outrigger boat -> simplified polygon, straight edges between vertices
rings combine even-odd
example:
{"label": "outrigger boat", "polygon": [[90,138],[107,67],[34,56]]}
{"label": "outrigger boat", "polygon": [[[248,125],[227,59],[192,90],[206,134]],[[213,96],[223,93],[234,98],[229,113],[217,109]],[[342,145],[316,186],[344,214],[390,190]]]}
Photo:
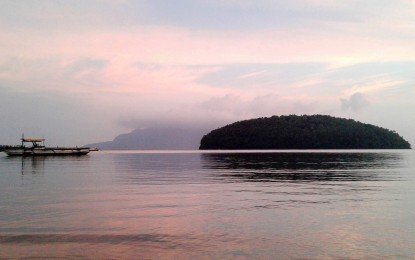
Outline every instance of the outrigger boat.
{"label": "outrigger boat", "polygon": [[[44,143],[45,139],[43,138],[25,138],[22,135],[21,145],[11,146],[4,146],[0,147],[0,151],[4,152],[10,156],[26,156],[49,155],[85,155],[92,151],[97,151],[97,148],[81,147],[46,147]],[[32,147],[26,147],[24,143],[32,143]]]}

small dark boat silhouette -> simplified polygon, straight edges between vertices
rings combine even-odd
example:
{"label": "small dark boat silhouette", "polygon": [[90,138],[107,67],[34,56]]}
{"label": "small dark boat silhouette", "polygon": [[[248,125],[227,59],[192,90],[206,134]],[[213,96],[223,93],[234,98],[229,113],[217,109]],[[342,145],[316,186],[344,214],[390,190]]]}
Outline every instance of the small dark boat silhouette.
{"label": "small dark boat silhouette", "polygon": [[[1,151],[5,152],[8,156],[27,156],[50,155],[85,155],[92,151],[98,151],[98,148],[80,147],[46,147],[44,144],[45,138],[25,138],[22,135],[21,145],[11,146],[5,146],[1,147]],[[32,143],[32,146],[27,147],[24,143]]]}

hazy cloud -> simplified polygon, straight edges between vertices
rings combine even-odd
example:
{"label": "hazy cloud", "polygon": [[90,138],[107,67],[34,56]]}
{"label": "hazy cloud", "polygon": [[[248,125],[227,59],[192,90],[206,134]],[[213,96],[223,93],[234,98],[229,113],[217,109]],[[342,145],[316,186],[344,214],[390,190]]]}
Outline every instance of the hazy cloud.
{"label": "hazy cloud", "polygon": [[322,63],[286,63],[264,64],[242,64],[238,64],[224,65],[219,69],[210,73],[208,73],[198,80],[201,83],[214,87],[255,88],[261,87],[264,88],[273,88],[277,86],[289,86],[288,84],[306,79],[314,75],[327,71],[329,65]]}
{"label": "hazy cloud", "polygon": [[218,97],[212,98],[205,102],[201,103],[199,107],[207,113],[228,113],[233,115],[233,120],[247,118],[268,116],[286,114],[290,114],[313,113],[317,108],[317,103],[314,99],[303,100],[298,98],[288,99],[290,98],[280,96],[276,94],[269,94],[256,96],[252,98],[244,99],[238,96],[229,94],[222,97]]}
{"label": "hazy cloud", "polygon": [[341,99],[341,106],[343,110],[347,110],[358,111],[368,106],[370,103],[367,99],[365,95],[361,93],[357,92],[352,95],[347,99]]}

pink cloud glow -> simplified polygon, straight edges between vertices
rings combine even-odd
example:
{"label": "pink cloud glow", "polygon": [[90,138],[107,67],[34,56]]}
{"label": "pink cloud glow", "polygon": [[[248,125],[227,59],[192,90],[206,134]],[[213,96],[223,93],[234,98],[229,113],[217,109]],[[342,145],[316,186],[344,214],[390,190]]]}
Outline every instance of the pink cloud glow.
{"label": "pink cloud glow", "polygon": [[[359,15],[336,19],[332,16],[320,19],[313,16],[307,20],[290,21],[273,26],[261,27],[251,30],[240,28],[233,30],[210,27],[182,26],[176,23],[139,22],[119,25],[93,26],[96,21],[104,23],[105,19],[89,9],[77,18],[92,24],[76,23],[76,17],[65,18],[65,8],[59,10],[59,15],[51,16],[52,20],[35,15],[41,22],[39,26],[0,25],[1,46],[0,51],[0,81],[4,88],[17,92],[38,93],[45,95],[65,95],[69,98],[81,99],[114,122],[121,116],[127,115],[136,118],[166,118],[165,115],[182,115],[192,122],[193,117],[214,121],[215,117],[231,121],[241,118],[286,113],[318,113],[324,111],[340,111],[340,101],[357,92],[363,93],[373,100],[383,102],[381,94],[387,89],[413,84],[408,70],[415,59],[413,32],[415,21],[410,15],[415,6],[409,2],[404,2],[406,8],[401,7],[394,13],[388,13],[387,20],[372,10],[355,10]],[[343,14],[359,3],[341,4],[330,1],[297,1],[281,6],[284,10],[302,10],[303,5],[328,12]],[[372,63],[406,63],[402,72],[387,76],[388,70],[361,76],[357,72],[341,73],[359,64]],[[278,74],[279,67],[270,68],[263,66],[254,67],[258,64],[304,64],[308,63],[322,64],[320,70],[305,69],[305,72],[287,76],[282,72]],[[208,5],[229,7],[235,5],[244,10],[250,10],[255,7],[278,11],[280,6],[271,1],[264,0],[257,3],[230,1],[224,3],[212,2]],[[229,96],[238,97],[222,110],[207,110],[201,105],[211,100],[219,100]],[[54,19],[72,24],[53,24]],[[372,73],[366,66],[362,72]],[[88,16],[88,11],[96,15]],[[248,70],[246,64],[253,65]],[[295,72],[295,65],[291,70]],[[57,7],[52,5],[51,10]]]}

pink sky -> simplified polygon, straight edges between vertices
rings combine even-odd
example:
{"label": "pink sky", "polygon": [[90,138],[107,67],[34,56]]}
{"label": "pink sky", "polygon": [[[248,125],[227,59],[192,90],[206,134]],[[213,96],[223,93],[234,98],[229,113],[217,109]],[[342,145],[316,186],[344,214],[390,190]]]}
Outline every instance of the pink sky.
{"label": "pink sky", "polygon": [[[2,104],[1,121],[13,128],[0,135],[1,143],[18,138],[14,132],[52,135],[52,139],[59,137],[54,132],[64,133],[64,141],[85,143],[112,139],[116,135],[137,127],[168,126],[177,121],[185,127],[193,126],[210,128],[235,121],[254,117],[287,114],[327,114],[352,118],[396,130],[411,142],[415,143],[415,137],[411,136],[415,129],[413,112],[415,105],[414,95],[415,25],[415,5],[409,1],[397,1],[392,5],[386,1],[379,1],[375,7],[366,5],[360,1],[338,4],[332,1],[295,1],[291,4],[278,5],[271,1],[259,1],[254,4],[246,1],[211,1],[195,0],[168,7],[161,1],[81,2],[29,1],[25,4],[5,0],[0,4],[3,15],[0,21],[0,90],[4,99],[16,101],[9,106]],[[352,96],[358,92],[365,101],[362,106],[342,106],[342,101],[353,102]],[[38,101],[47,115],[35,113]],[[53,121],[53,126],[40,127],[35,121],[42,123]],[[71,125],[80,136],[71,135]],[[188,14],[188,8],[200,16]],[[30,118],[21,118],[23,113]]]}

